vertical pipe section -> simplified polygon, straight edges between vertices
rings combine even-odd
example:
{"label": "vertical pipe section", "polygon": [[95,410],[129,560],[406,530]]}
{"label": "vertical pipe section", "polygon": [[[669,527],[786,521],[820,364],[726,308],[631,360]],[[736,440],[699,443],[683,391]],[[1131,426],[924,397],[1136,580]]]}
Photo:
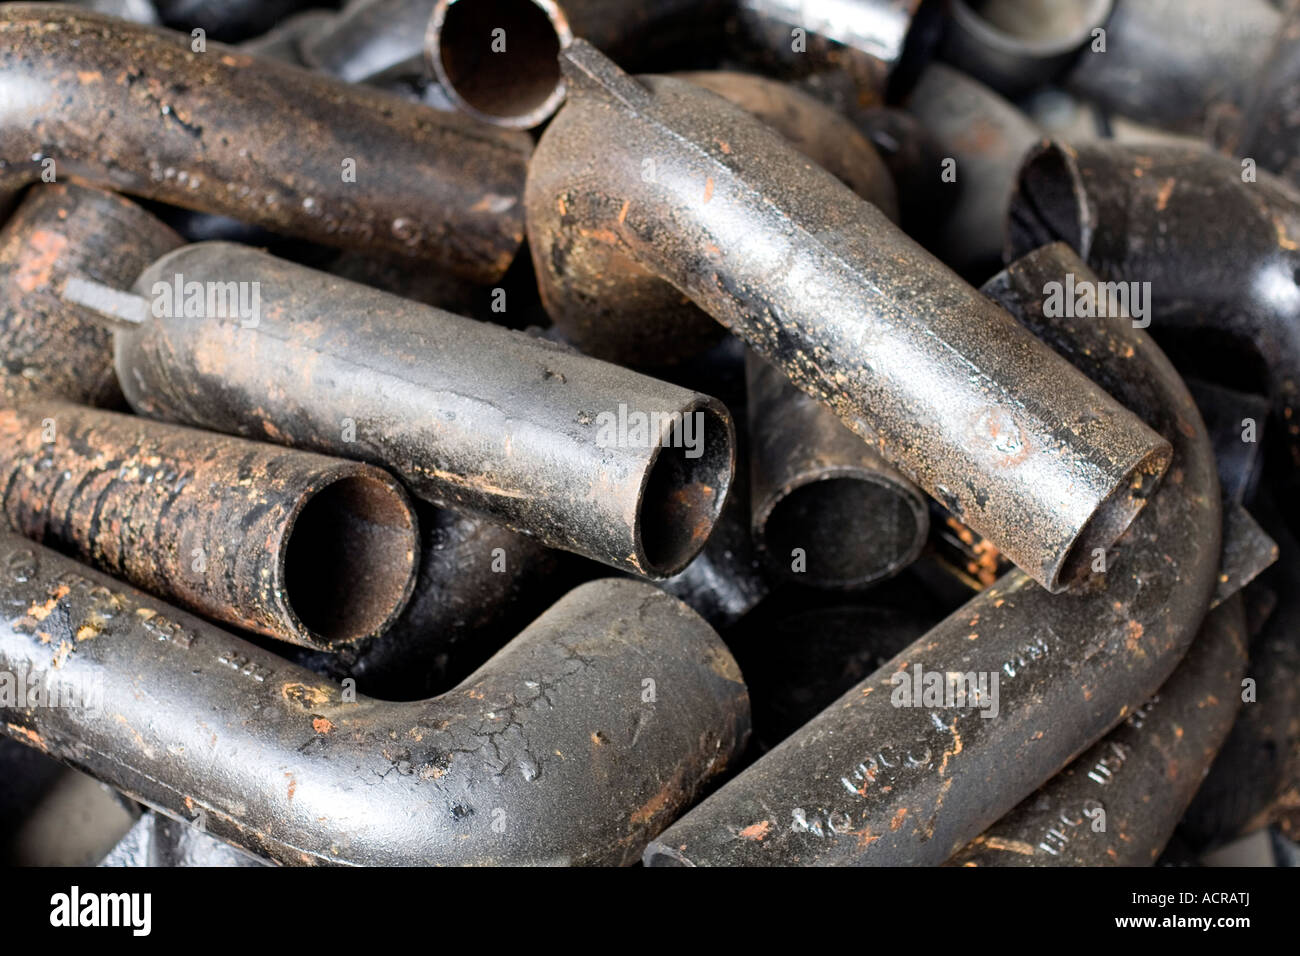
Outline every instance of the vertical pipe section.
{"label": "vertical pipe section", "polygon": [[183,243],[177,234],[139,206],[112,193],[73,184],[53,183],[34,186],[25,193],[22,203],[0,231],[0,396],[9,404],[37,395],[59,396],[77,402],[113,407],[124,401],[112,368],[111,334],[91,313],[59,297],[66,280],[77,277],[121,288],[130,284],[148,263]]}
{"label": "vertical pipe section", "polygon": [[[0,707],[0,730],[96,776],[136,799],[188,820],[202,812],[209,834],[287,864],[419,865],[631,864],[645,845],[742,751],[748,736],[748,699],[735,662],[710,627],[684,605],[645,582],[607,579],[587,584],[567,594],[464,682],[436,699],[391,704],[346,692],[345,688],[54,552],[14,536],[0,536],[0,605],[50,609],[39,625],[7,615],[0,622],[0,666],[79,704],[83,687],[92,706]],[[106,619],[94,640],[74,640],[86,621]]]}
{"label": "vertical pipe section", "polygon": [[[680,820],[646,850],[647,865],[939,864],[967,844],[1148,699],[1174,670],[1201,625],[1219,570],[1221,511],[1211,446],[1192,399],[1169,362],[1126,315],[1082,322],[1044,316],[1043,284],[1072,272],[1093,282],[1096,277],[1065,245],[1055,243],[1019,260],[985,287],[1032,330],[1145,417],[1174,445],[1172,474],[1085,587],[1051,596],[1015,570],[984,590]],[[941,685],[938,698],[922,689],[937,679]]]}
{"label": "vertical pipe section", "polygon": [[[784,580],[830,589],[852,589],[881,580],[901,571],[919,555],[929,532],[928,502],[913,484],[884,462],[874,448],[846,428],[832,412],[792,386],[779,370],[751,353],[747,360],[752,534],[770,568]],[[796,549],[805,561],[797,564]]]}
{"label": "vertical pipe section", "polygon": [[596,360],[519,332],[453,315],[232,244],[207,243],[182,248],[153,264],[136,283],[141,295],[183,301],[179,289],[196,282],[198,289],[237,282],[260,290],[257,322],[195,320],[167,307],[115,335],[116,368],[128,401],[140,414],[386,465],[396,472],[416,495],[438,505],[478,512],[551,545],[654,578],[675,574],[701,549],[725,499],[734,469],[734,431],[727,409],[716,399]]}
{"label": "vertical pipe section", "polygon": [[897,229],[877,208],[858,198],[832,175],[809,163],[774,131],[717,97],[672,77],[631,78],[589,45],[577,40],[562,57],[574,89],[566,106],[546,130],[530,166],[526,197],[530,246],[548,312],[582,290],[593,240],[666,279],[786,373],[795,385],[832,409],[892,465],[935,497],[1044,586],[1059,591],[1086,565],[1094,548],[1110,546],[1144,505],[1169,463],[1168,443]]}
{"label": "vertical pipe section", "polygon": [[[0,508],[10,528],[200,613],[245,629],[309,647],[333,648],[379,633],[399,613],[412,592],[418,560],[415,517],[406,494],[390,476],[374,467],[59,402],[46,401],[0,412]],[[90,619],[75,640],[97,638],[98,625]],[[39,627],[42,609],[27,611]]]}
{"label": "vertical pipe section", "polygon": [[510,266],[523,238],[521,192],[531,141],[522,134],[496,130],[378,92],[211,43],[195,51],[190,37],[57,5],[10,3],[0,6],[0,196],[37,180],[46,172],[185,208],[222,215],[328,245],[371,248],[400,253],[484,283],[496,281]]}

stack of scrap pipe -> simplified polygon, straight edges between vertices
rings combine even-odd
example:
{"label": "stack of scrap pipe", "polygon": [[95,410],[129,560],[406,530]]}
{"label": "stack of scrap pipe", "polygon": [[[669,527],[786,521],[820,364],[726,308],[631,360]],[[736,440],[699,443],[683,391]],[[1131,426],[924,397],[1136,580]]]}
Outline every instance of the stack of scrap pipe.
{"label": "stack of scrap pipe", "polygon": [[[0,809],[0,861],[31,864],[184,865],[1111,866],[1195,863],[1257,830],[1294,847],[1300,762],[1300,13],[1261,0],[355,0],[341,4],[138,2],[0,3],[0,734],[0,776],[27,781]],[[59,788],[88,776],[117,812],[73,828]]]}

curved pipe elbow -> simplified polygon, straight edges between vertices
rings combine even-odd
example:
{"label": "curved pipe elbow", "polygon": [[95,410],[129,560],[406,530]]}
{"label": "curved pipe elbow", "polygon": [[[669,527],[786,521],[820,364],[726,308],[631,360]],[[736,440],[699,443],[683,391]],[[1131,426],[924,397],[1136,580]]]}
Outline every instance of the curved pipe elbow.
{"label": "curved pipe elbow", "polygon": [[1014,256],[1048,241],[1063,240],[1108,281],[1142,280],[1149,292],[1142,319],[1158,334],[1187,331],[1232,337],[1251,343],[1266,369],[1273,410],[1296,467],[1300,469],[1300,195],[1284,182],[1263,171],[1246,181],[1247,169],[1238,160],[1179,146],[1045,143],[1026,156],[1010,208],[1007,255]]}
{"label": "curved pipe elbow", "polygon": [[[39,610],[0,625],[0,666],[63,695],[92,691],[97,706],[0,707],[3,730],[147,803],[186,820],[202,814],[208,832],[283,864],[626,864],[740,752],[748,735],[748,699],[734,661],[714,632],[683,604],[642,582],[606,579],[574,589],[457,688],[429,701],[391,704],[358,696],[283,659],[35,544],[0,536],[0,595],[5,603]],[[94,640],[75,640],[79,625],[95,614],[106,621]]]}
{"label": "curved pipe elbow", "polygon": [[603,302],[613,263],[631,262],[664,280],[783,370],[796,386],[827,406],[905,476],[942,502],[1049,589],[1064,589],[1095,547],[1109,547],[1143,506],[1168,464],[1169,444],[895,227],[877,208],[862,200],[766,126],[718,97],[672,77],[631,78],[587,44],[577,40],[562,57],[573,87],[568,103],[544,133],[530,167],[526,193],[529,238],[544,304],[554,317],[584,298]]}
{"label": "curved pipe elbow", "polygon": [[[503,276],[518,251],[523,235],[522,187],[532,142],[523,134],[492,129],[302,69],[257,58],[212,42],[196,52],[187,36],[66,7],[22,3],[0,6],[0,195],[11,193],[55,170],[55,175],[199,211],[218,214],[328,245],[377,248],[407,255],[485,283]],[[112,123],[88,123],[95,116],[112,116]]]}
{"label": "curved pipe elbow", "polygon": [[[645,851],[647,865],[939,864],[968,843],[1148,698],[1173,671],[1201,625],[1219,569],[1221,514],[1212,448],[1195,405],[1168,360],[1126,316],[1082,323],[1043,317],[1043,284],[1068,272],[1095,279],[1065,245],[1056,244],[1019,260],[985,288],[1031,328],[1169,438],[1175,452],[1170,474],[1112,555],[1078,589],[1052,596],[1019,571],[1011,572],[963,606],[671,827]],[[984,677],[976,707],[948,695],[932,706],[914,689],[926,674],[964,674],[967,687]],[[995,706],[998,719],[982,719]]]}

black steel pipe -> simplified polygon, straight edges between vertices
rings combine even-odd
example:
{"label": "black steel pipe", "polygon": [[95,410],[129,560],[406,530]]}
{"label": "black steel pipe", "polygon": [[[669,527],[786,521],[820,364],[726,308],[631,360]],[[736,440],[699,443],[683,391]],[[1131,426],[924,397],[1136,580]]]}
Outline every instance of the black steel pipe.
{"label": "black steel pipe", "polygon": [[[418,564],[416,517],[405,491],[387,473],[371,466],[46,399],[0,412],[0,506],[7,527],[201,614],[255,632],[310,647],[331,649],[381,633],[401,611],[412,592]],[[96,637],[93,626],[77,640]]]}
{"label": "black steel pipe", "polygon": [[112,368],[111,335],[93,314],[59,297],[65,282],[74,277],[121,287],[129,285],[147,264],[182,243],[180,236],[136,204],[111,193],[72,184],[53,183],[36,185],[26,192],[22,203],[0,231],[0,397],[8,404],[38,395],[60,396],[73,401],[112,407],[124,402]]}
{"label": "black steel pipe", "polygon": [[[1021,258],[985,287],[1032,330],[1134,409],[1174,444],[1170,476],[1098,572],[1080,589],[1052,596],[1016,570],[983,591],[663,833],[645,852],[647,865],[938,864],[969,842],[1145,701],[1172,672],[1198,630],[1213,592],[1220,554],[1220,505],[1211,447],[1194,403],[1164,354],[1125,315],[1081,322],[1043,316],[1043,285],[1070,272],[1091,277],[1084,263],[1061,243]],[[944,693],[937,702],[901,692],[928,672],[950,687],[948,673],[963,675],[964,687],[981,695]]]}
{"label": "black steel pipe", "polygon": [[1224,139],[1231,144],[1235,155],[1252,159],[1262,168],[1286,178],[1294,185],[1300,186],[1300,7],[1293,7],[1279,29],[1269,56],[1259,69],[1255,88],[1248,99],[1239,130],[1228,130]]}
{"label": "black steel pipe", "polygon": [[1007,212],[1021,162],[1028,151],[1042,139],[1041,129],[1022,111],[983,84],[941,63],[932,63],[920,75],[906,106],[938,144],[944,162],[953,162],[947,169],[938,162],[929,169],[928,189],[956,194],[950,212],[940,222],[931,224],[924,235],[928,246],[939,258],[965,276],[984,278],[1000,269]]}
{"label": "black steel pipe", "polygon": [[299,50],[305,64],[351,83],[369,82],[382,75],[419,74],[425,70],[424,38],[437,0],[351,0],[338,15],[322,21],[302,37]]}
{"label": "black steel pipe", "polygon": [[1087,44],[1064,79],[1068,89],[1110,110],[1147,124],[1212,139],[1239,121],[1241,111],[1253,88],[1262,53],[1268,49],[1281,25],[1282,15],[1265,0],[1239,0],[1230,4],[1217,0],[1118,0],[1105,26],[1104,49]]}
{"label": "black steel pipe", "polygon": [[574,88],[565,107],[545,131],[530,167],[526,195],[529,241],[545,305],[553,317],[581,310],[585,294],[618,295],[617,278],[604,265],[613,257],[633,261],[665,279],[784,371],[795,385],[829,407],[908,478],[939,499],[1045,586],[1060,590],[1088,563],[1093,549],[1109,547],[1144,505],[1168,463],[1168,443],[897,229],[876,207],[860,199],[828,173],[809,163],[778,134],[718,97],[673,77],[630,78],[588,44],[576,40],[561,57]]}
{"label": "black steel pipe", "polygon": [[254,328],[232,320],[195,321],[173,309],[154,309],[143,323],[116,332],[116,369],[129,403],[143,415],[386,465],[417,495],[434,504],[481,513],[547,543],[635,573],[661,578],[678,572],[701,549],[725,500],[734,467],[734,430],[727,409],[714,399],[586,356],[519,332],[453,315],[232,244],[208,243],[181,248],[148,267],[135,286],[142,296],[182,298],[177,284],[202,288],[238,281],[259,289],[260,316]]}
{"label": "black steel pipe", "polygon": [[0,6],[0,197],[40,179],[50,160],[57,175],[188,208],[223,215],[329,245],[386,249],[483,282],[496,281],[509,267],[523,239],[521,192],[531,141],[523,134],[491,129],[458,116],[437,113],[386,94],[209,43],[202,53],[191,49],[191,37],[56,5],[13,3]]}
{"label": "black steel pipe", "polygon": [[1300,195],[1282,180],[1260,171],[1255,182],[1244,182],[1240,162],[1208,152],[1174,146],[1047,143],[1027,155],[1010,208],[1008,255],[1014,255],[1047,241],[1064,240],[1107,280],[1150,282],[1147,307],[1158,319],[1152,327],[1156,334],[1191,333],[1215,347],[1225,338],[1248,342],[1264,364],[1277,430],[1285,441],[1293,471],[1300,471]]}
{"label": "black steel pipe", "polygon": [[949,22],[941,45],[944,58],[1005,96],[1018,97],[1049,82],[1066,69],[1080,49],[1094,40],[1094,31],[1102,27],[1110,16],[1116,0],[948,0]]}
{"label": "black steel pipe", "polygon": [[1127,716],[1123,723],[948,861],[955,866],[1148,866],[1157,860],[1227,736],[1241,702],[1241,680],[1246,668],[1246,620],[1240,597],[1236,596],[1209,614],[1192,647],[1155,696]]}
{"label": "black steel pipe", "polygon": [[[240,639],[20,537],[0,538],[0,604],[50,609],[40,627],[52,636],[47,644],[21,616],[0,621],[0,670],[23,673],[60,694],[96,685],[104,707],[0,707],[0,730],[88,772],[136,799],[188,820],[201,813],[208,833],[286,864],[627,864],[742,748],[748,733],[748,702],[736,663],[712,630],[684,605],[644,582],[605,579],[574,589],[458,687],[433,700],[391,704],[360,696]],[[104,623],[94,640],[75,641],[75,633],[92,618]]]}
{"label": "black steel pipe", "polygon": [[747,363],[752,535],[766,564],[780,580],[831,589],[860,588],[898,573],[920,554],[929,532],[929,504],[917,487],[884,462],[874,448],[847,428],[831,411],[792,386],[782,372],[750,352]]}

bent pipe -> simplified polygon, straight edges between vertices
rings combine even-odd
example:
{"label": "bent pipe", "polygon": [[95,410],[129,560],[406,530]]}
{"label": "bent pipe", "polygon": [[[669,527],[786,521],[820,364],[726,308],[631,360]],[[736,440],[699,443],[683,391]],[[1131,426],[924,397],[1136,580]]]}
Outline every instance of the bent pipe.
{"label": "bent pipe", "polygon": [[[884,462],[874,448],[846,428],[830,410],[793,387],[779,370],[750,353],[747,362],[752,536],[771,571],[788,582],[829,589],[860,588],[898,573],[918,557],[927,539],[929,527],[928,501],[913,484]],[[799,552],[804,564],[798,571],[792,558]]]}
{"label": "bent pipe", "polygon": [[1128,715],[1122,724],[947,862],[955,866],[1149,866],[1159,857],[1227,736],[1241,702],[1241,679],[1246,670],[1246,620],[1240,597],[1236,596],[1209,614],[1189,652],[1154,697]]}
{"label": "bent pipe", "polygon": [[[606,579],[584,585],[565,596],[458,687],[432,700],[392,704],[355,695],[271,653],[37,545],[9,535],[0,539],[0,600],[7,607],[50,607],[39,626],[8,615],[0,625],[0,667],[66,695],[98,687],[102,713],[87,707],[0,707],[0,729],[170,815],[189,820],[202,813],[208,832],[264,857],[286,864],[424,865],[626,864],[740,752],[748,734],[748,701],[740,673],[716,634],[687,607],[644,582]],[[105,622],[94,640],[75,641],[75,632],[90,618]]]}
{"label": "bent pipe", "polygon": [[419,575],[409,603],[388,628],[374,639],[341,647],[335,652],[297,655],[294,661],[336,680],[353,678],[360,693],[387,700],[421,700],[457,684],[508,642],[511,637],[569,589],[573,574],[567,573],[558,553],[531,539],[483,519],[416,502],[421,538]]}
{"label": "bent pipe", "polygon": [[1009,212],[1008,256],[1056,239],[1069,243],[1103,278],[1122,282],[1134,278],[1150,283],[1148,308],[1158,316],[1156,331],[1232,337],[1252,344],[1264,364],[1277,427],[1286,442],[1293,468],[1300,469],[1300,196],[1282,180],[1260,171],[1255,182],[1244,182],[1240,162],[1211,153],[1174,146],[1047,143],[1031,152],[1024,161]]}
{"label": "bent pipe", "polygon": [[0,7],[0,196],[40,179],[51,159],[56,175],[195,210],[222,215],[328,245],[392,250],[487,284],[500,278],[512,261],[522,241],[521,191],[531,143],[525,135],[491,129],[450,114],[438,114],[388,95],[210,43],[204,52],[192,52],[190,37],[60,6],[16,3]]}
{"label": "bent pipe", "polygon": [[1218,0],[1119,0],[1105,26],[1104,49],[1089,44],[1081,53],[1063,81],[1070,91],[1109,110],[1143,123],[1214,140],[1218,132],[1235,125],[1254,85],[1261,52],[1269,48],[1282,23],[1282,15],[1265,0],[1247,0],[1226,4]]}
{"label": "bent pipe", "polygon": [[831,409],[906,477],[940,500],[1044,586],[1058,590],[1072,580],[1094,547],[1109,547],[1141,508],[1168,464],[1169,444],[895,227],[876,207],[858,197],[766,126],[709,92],[669,77],[630,78],[589,45],[577,40],[562,57],[574,88],[566,106],[543,134],[530,167],[526,194],[529,240],[544,302],[554,318],[592,289],[612,290],[592,281],[610,255],[633,260],[663,278],[785,372],[795,385]]}
{"label": "bent pipe", "polygon": [[734,469],[734,429],[726,408],[714,399],[492,324],[467,319],[228,243],[204,243],[178,249],[147,268],[135,286],[142,295],[166,295],[175,283],[252,282],[260,289],[260,321],[249,329],[234,321],[195,321],[172,311],[115,333],[115,364],[130,406],[143,415],[388,466],[414,494],[434,504],[479,513],[548,544],[652,578],[675,574],[701,549],[725,499]]}
{"label": "bent pipe", "polygon": [[[975,597],[686,815],[647,848],[646,865],[939,864],[967,844],[1145,701],[1172,672],[1198,630],[1213,591],[1220,553],[1220,502],[1211,448],[1194,403],[1163,353],[1125,317],[1078,321],[1044,318],[1042,285],[1070,271],[1089,276],[1086,266],[1063,244],[1031,252],[985,287],[1043,338],[1169,438],[1175,452],[1170,474],[1098,573],[1068,593],[1052,595],[1015,570]],[[902,706],[918,672],[984,676],[986,693],[975,708],[952,698],[942,707]],[[996,719],[982,719],[989,702],[997,708]]]}
{"label": "bent pipe", "polygon": [[1007,210],[1023,156],[1043,138],[1040,128],[1022,111],[984,85],[941,63],[932,63],[921,73],[906,106],[938,143],[944,158],[955,160],[953,183],[942,179],[943,165],[929,168],[928,188],[956,192],[956,199],[947,218],[927,231],[928,246],[938,257],[964,275],[979,275],[981,279],[997,271],[1001,264]]}
{"label": "bent pipe", "polygon": [[1108,19],[1116,0],[986,0],[979,2],[948,0],[949,21],[942,43],[942,53],[947,60],[1005,96],[1017,97],[1049,82],[1069,66],[1072,59]]}
{"label": "bent pipe", "polygon": [[58,396],[77,402],[113,407],[124,403],[112,369],[111,334],[94,315],[58,296],[65,282],[74,277],[121,287],[130,283],[148,263],[183,243],[181,237],[139,206],[114,194],[73,184],[52,183],[36,185],[25,193],[22,203],[0,231],[0,396],[7,405],[39,395]]}
{"label": "bent pipe", "polygon": [[[228,624],[304,646],[329,650],[379,633],[400,614],[414,587],[418,562],[416,516],[403,488],[380,468],[55,401],[41,401],[0,412],[0,509],[9,528],[175,603]],[[94,638],[93,628],[77,639]]]}
{"label": "bent pipe", "polygon": [[321,22],[302,37],[298,48],[304,63],[351,83],[369,82],[382,75],[388,76],[418,74],[424,71],[424,38],[436,0],[351,0],[339,14]]}
{"label": "bent pipe", "polygon": [[[725,330],[674,286],[629,254],[615,232],[594,228],[573,236],[568,228],[563,240],[548,240],[549,257],[534,249],[534,259],[544,306],[554,322],[583,352],[622,364],[644,364],[647,354],[660,362],[679,362],[701,353],[721,338]],[[895,221],[898,215],[898,199],[891,175],[868,139],[848,120],[788,84],[742,73],[701,71],[679,74],[679,78],[723,97],[778,132],[801,154],[800,164],[817,163]],[[548,206],[527,209],[532,234],[564,227],[568,213]],[[546,188],[537,187],[536,203],[566,201],[548,193],[562,188],[566,170],[550,166],[540,172]]]}
{"label": "bent pipe", "polygon": [[[578,37],[621,60],[661,65],[722,37],[724,16],[735,0],[436,0],[428,26],[424,49],[430,70],[455,106],[478,120],[503,127],[525,129],[539,125],[554,114],[566,97],[566,83],[556,58]],[[408,0],[412,6],[425,6],[423,0]]]}

